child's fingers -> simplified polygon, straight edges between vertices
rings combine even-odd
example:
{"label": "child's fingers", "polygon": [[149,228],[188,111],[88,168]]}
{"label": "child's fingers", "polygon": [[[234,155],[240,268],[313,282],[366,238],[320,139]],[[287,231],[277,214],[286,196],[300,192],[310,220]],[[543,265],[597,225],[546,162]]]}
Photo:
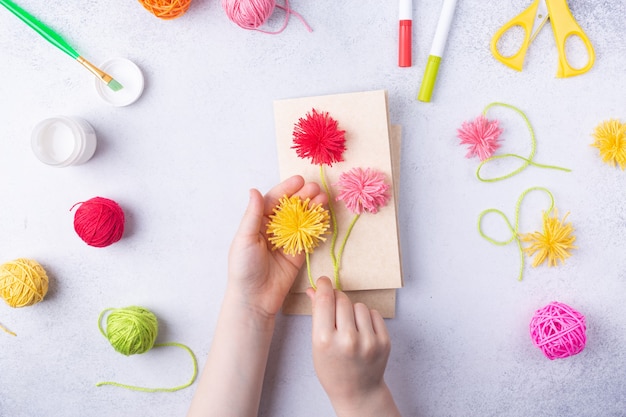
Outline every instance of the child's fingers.
{"label": "child's fingers", "polygon": [[313,298],[313,309],[312,313],[313,329],[314,334],[331,332],[335,330],[335,294],[330,279],[326,277],[320,277],[317,281],[317,288],[315,291]]}
{"label": "child's fingers", "polygon": [[318,184],[313,182],[311,182],[303,185],[301,189],[294,194],[302,199],[310,198],[310,205],[327,204],[328,200],[327,194],[323,192]]}
{"label": "child's fingers", "polygon": [[370,311],[372,326],[375,334],[380,338],[389,340],[388,330],[381,314],[376,310],[372,310]]}
{"label": "child's fingers", "polygon": [[340,291],[336,291],[335,295],[336,301],[336,327],[339,332],[356,332],[356,328],[355,319],[354,309],[352,303],[346,294]]}
{"label": "child's fingers", "polygon": [[373,327],[372,318],[369,308],[365,304],[361,303],[355,303],[354,306],[354,312],[356,328],[359,333],[364,333],[374,335],[374,331]]}
{"label": "child's fingers", "polygon": [[264,213],[268,215],[273,213],[273,209],[278,205],[280,198],[286,195],[290,196],[299,191],[305,183],[303,177],[296,175],[285,180],[268,191],[265,196],[265,202]]}

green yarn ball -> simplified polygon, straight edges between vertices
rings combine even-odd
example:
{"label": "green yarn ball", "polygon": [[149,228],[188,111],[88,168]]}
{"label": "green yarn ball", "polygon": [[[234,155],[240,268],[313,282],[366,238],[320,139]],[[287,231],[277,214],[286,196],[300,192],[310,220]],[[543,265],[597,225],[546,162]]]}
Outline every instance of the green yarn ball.
{"label": "green yarn ball", "polygon": [[106,321],[106,331],[100,327],[101,332],[109,341],[115,350],[127,356],[135,354],[141,354],[147,352],[154,346],[158,333],[158,322],[156,316],[150,311],[142,307],[136,306],[116,309],[109,309],[102,312],[101,317],[108,311],[110,311]]}

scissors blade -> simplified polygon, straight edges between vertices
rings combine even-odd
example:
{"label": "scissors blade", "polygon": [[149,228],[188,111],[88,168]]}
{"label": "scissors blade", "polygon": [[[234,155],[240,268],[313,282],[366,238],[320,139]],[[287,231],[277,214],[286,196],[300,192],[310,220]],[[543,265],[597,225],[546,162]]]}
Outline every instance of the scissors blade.
{"label": "scissors blade", "polygon": [[530,42],[534,41],[535,38],[539,32],[547,22],[549,17],[549,14],[547,5],[546,0],[539,0],[535,19],[533,22],[533,26],[530,38]]}

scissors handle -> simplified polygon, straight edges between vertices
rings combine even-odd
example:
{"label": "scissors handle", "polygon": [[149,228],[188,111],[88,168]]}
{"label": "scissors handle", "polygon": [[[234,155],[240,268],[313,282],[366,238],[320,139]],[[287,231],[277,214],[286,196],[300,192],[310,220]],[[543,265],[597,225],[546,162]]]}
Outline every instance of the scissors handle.
{"label": "scissors handle", "polygon": [[[550,19],[559,56],[559,63],[557,73],[557,78],[568,77],[582,74],[586,72],[593,66],[595,59],[595,54],[593,46],[588,38],[576,21],[569,8],[566,0],[548,0],[547,5]],[[587,50],[588,62],[583,68],[576,68],[570,65],[565,50],[566,42],[572,36],[577,36],[583,43]]]}
{"label": "scissors handle", "polygon": [[[527,50],[531,41],[531,36],[540,0],[534,0],[530,6],[518,15],[501,27],[494,35],[491,42],[491,51],[496,59],[509,67],[518,71],[522,70],[523,65]],[[510,56],[503,56],[497,48],[497,44],[505,33],[518,25],[524,30],[524,38],[520,48],[516,53]]]}

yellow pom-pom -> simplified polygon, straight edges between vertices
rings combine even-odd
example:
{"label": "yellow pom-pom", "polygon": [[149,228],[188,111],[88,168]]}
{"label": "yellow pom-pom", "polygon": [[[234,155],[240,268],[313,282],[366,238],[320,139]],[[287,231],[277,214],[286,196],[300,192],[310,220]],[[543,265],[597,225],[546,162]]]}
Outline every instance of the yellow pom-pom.
{"label": "yellow pom-pom", "polygon": [[543,218],[543,231],[525,234],[520,237],[522,241],[531,243],[529,247],[524,248],[524,252],[528,253],[530,256],[535,255],[533,262],[533,268],[546,261],[549,267],[556,266],[558,261],[564,263],[565,259],[571,256],[569,250],[577,248],[573,244],[576,239],[574,233],[574,229],[571,223],[566,222],[567,214],[560,220],[556,209],[554,209],[554,215],[550,217],[549,213],[544,213]]}
{"label": "yellow pom-pom", "polygon": [[48,290],[48,277],[43,267],[36,261],[29,259],[20,258],[4,264],[0,266],[0,295],[6,302],[10,306],[15,308],[29,306],[37,303],[43,300]]}
{"label": "yellow pom-pom", "polygon": [[309,207],[310,199],[302,200],[296,196],[289,197],[285,196],[279,200],[279,204],[274,210],[274,214],[270,216],[270,222],[267,227],[268,239],[276,248],[282,248],[287,255],[295,255],[303,252],[310,253],[318,246],[320,241],[326,240],[323,236],[329,228],[329,213],[319,204]]}
{"label": "yellow pom-pom", "polygon": [[611,119],[599,124],[595,129],[592,135],[595,140],[592,146],[599,149],[602,161],[612,166],[618,165],[623,171],[626,167],[626,124],[622,124],[619,120]]}

